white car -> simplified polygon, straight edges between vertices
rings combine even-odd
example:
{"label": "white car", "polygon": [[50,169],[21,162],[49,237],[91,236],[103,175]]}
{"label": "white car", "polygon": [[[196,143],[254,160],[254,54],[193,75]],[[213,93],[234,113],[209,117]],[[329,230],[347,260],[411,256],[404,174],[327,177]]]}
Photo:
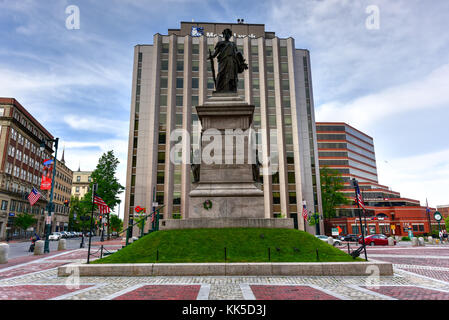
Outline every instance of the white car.
{"label": "white car", "polygon": [[49,235],[49,240],[56,240],[56,241],[61,239],[62,237],[61,233],[57,232],[53,232],[53,233]]}
{"label": "white car", "polygon": [[[315,235],[315,237],[321,240],[326,242],[326,244],[328,240],[328,236],[324,235]],[[333,246],[338,246],[342,245],[342,243],[339,239],[335,239],[334,237],[334,241]]]}

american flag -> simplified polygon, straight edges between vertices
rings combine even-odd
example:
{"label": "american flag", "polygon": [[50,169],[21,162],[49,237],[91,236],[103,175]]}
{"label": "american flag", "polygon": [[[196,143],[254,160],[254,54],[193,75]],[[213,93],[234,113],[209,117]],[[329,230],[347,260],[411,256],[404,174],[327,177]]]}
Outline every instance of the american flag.
{"label": "american flag", "polygon": [[365,210],[365,207],[362,196],[360,192],[360,189],[358,185],[356,185],[355,188],[356,194],[355,201],[361,208]]}
{"label": "american flag", "polygon": [[307,204],[303,203],[303,207],[302,214],[303,218],[307,220],[308,215],[308,211],[306,207],[306,205]]}
{"label": "american flag", "polygon": [[30,203],[31,207],[32,206],[38,201],[41,196],[41,194],[33,187],[29,195],[28,194],[28,199]]}
{"label": "american flag", "polygon": [[97,204],[100,214],[109,213],[111,212],[110,208],[108,206],[104,201],[102,198],[95,194],[94,197],[94,203]]}
{"label": "american flag", "polygon": [[426,199],[426,213],[429,214],[430,214],[430,207],[429,209],[427,198]]}

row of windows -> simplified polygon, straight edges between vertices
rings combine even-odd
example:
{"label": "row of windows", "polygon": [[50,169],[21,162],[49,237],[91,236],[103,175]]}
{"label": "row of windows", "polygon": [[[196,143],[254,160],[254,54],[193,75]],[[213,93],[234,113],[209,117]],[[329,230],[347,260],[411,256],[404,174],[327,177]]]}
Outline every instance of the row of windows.
{"label": "row of windows", "polygon": [[[169,54],[170,50],[170,46],[169,43],[162,43],[161,50],[161,54]],[[184,54],[185,48],[184,43],[177,43],[176,48],[176,53],[182,55]],[[280,57],[287,57],[287,53],[288,54],[286,45],[281,44],[279,48],[280,48]],[[193,43],[192,46],[192,54],[200,54],[200,49],[199,44]],[[266,56],[273,56],[273,50],[272,46],[266,45],[265,50]],[[256,55],[259,53],[259,45],[251,45],[251,54]],[[244,53],[244,47],[241,45],[236,46],[240,52]],[[210,44],[207,46],[212,52],[214,48],[214,44]]]}

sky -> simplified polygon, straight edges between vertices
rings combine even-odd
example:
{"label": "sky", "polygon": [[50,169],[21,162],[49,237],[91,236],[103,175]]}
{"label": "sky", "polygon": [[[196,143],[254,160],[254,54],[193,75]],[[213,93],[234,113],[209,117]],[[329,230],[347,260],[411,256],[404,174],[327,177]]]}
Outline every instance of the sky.
{"label": "sky", "polygon": [[[449,21],[449,0],[275,0],[239,1],[231,0],[199,1],[177,0],[59,0],[55,1],[33,0],[0,0],[0,96],[15,98],[56,137],[60,138],[59,155],[64,147],[66,164],[73,170],[94,170],[100,156],[111,149],[120,161],[117,176],[125,186],[132,78],[133,52],[135,44],[152,44],[154,33],[167,34],[168,28],[179,28],[181,21],[234,22],[241,17],[248,23],[265,24],[267,31],[273,31],[281,38],[294,37],[296,48],[310,50],[316,121],[343,121],[374,138],[379,181],[405,197],[420,200],[424,206],[427,198],[430,206],[449,204]],[[74,25],[73,15],[72,6],[79,8],[79,25]]]}

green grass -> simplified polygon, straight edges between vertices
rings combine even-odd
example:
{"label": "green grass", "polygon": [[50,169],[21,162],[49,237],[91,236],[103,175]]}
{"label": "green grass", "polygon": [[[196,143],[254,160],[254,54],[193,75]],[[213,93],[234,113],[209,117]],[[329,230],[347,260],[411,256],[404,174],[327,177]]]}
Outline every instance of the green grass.
{"label": "green grass", "polygon": [[[355,260],[346,253],[305,232],[293,229],[269,229],[247,228],[226,228],[222,229],[190,229],[158,231],[145,236],[113,254],[92,263],[145,263],[216,262],[224,262],[224,252],[226,247],[227,257],[226,262],[269,262],[268,255],[268,248],[270,248],[271,262],[328,262],[361,261],[359,258]],[[317,260],[316,248],[318,251],[319,260]],[[159,253],[156,262],[157,249]],[[300,250],[295,252],[294,248]]]}

